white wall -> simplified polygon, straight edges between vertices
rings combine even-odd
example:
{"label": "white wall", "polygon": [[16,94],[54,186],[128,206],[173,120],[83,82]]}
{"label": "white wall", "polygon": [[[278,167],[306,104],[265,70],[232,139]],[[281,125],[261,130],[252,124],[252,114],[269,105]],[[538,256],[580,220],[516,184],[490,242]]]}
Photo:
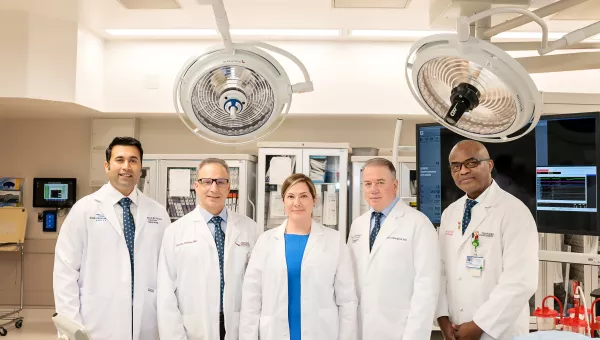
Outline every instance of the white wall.
{"label": "white wall", "polygon": [[[406,84],[404,68],[406,56],[411,44],[400,42],[393,43],[381,42],[278,42],[272,44],[283,48],[299,57],[308,68],[315,86],[315,92],[294,96],[290,112],[297,113],[391,114],[396,115],[425,113],[411,95]],[[109,112],[173,113],[172,88],[174,78],[182,65],[191,56],[202,53],[211,43],[195,41],[167,40],[141,41],[107,41],[105,50],[106,94],[105,109]],[[600,70],[592,70],[532,75],[534,80],[541,91],[558,92],[600,92]],[[291,63],[282,58],[277,58],[285,67],[293,81],[301,81],[301,74]],[[160,81],[159,89],[144,89],[143,79],[150,75],[157,76]],[[514,52],[515,56],[533,54],[529,52]]]}
{"label": "white wall", "polygon": [[104,109],[104,78],[105,74],[104,69],[104,41],[80,25],[78,32],[76,79],[76,103],[100,111]]}
{"label": "white wall", "polygon": [[[315,86],[315,92],[294,96],[290,113],[335,113],[420,114],[424,112],[410,96],[403,77],[404,71],[404,57],[408,44],[303,42],[277,43],[278,45],[300,58],[308,69]],[[200,54],[211,44],[189,41],[108,41],[106,45],[106,111],[111,112],[174,112],[172,100],[172,89],[174,78],[185,61],[194,55]],[[301,72],[284,58],[279,58],[293,82],[302,81]],[[154,74],[159,76],[160,86],[158,90],[143,89],[143,77]],[[390,56],[386,60],[380,56]]]}

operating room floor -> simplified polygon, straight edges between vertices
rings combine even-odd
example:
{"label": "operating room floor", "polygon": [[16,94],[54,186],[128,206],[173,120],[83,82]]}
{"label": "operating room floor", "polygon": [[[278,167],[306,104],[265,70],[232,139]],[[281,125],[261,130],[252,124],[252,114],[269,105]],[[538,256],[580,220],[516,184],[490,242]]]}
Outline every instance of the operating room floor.
{"label": "operating room floor", "polygon": [[[4,327],[9,331],[6,337],[0,337],[0,340],[56,340],[57,338],[55,329],[51,319],[55,309],[39,309],[32,308],[28,309],[24,309],[21,314],[24,318],[22,329],[16,329],[12,323]],[[431,339],[433,340],[442,339],[440,332],[433,332]]]}
{"label": "operating room floor", "polygon": [[[24,309],[20,315],[24,317],[22,329],[16,329],[14,323],[4,326],[8,332],[7,336],[3,337],[0,337],[0,339],[13,340],[57,340],[56,330],[51,319],[55,309],[36,309],[32,308],[30,309]],[[0,321],[0,324],[4,323],[6,321]]]}

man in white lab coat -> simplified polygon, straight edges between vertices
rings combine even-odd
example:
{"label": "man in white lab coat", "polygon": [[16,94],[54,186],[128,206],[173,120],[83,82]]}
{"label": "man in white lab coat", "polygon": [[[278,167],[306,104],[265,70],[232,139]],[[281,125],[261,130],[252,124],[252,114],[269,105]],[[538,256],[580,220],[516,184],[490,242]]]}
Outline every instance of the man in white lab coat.
{"label": "man in white lab coat", "polygon": [[162,339],[219,339],[238,340],[241,301],[242,283],[249,257],[257,238],[257,224],[249,218],[225,208],[225,203],[230,190],[230,172],[227,163],[220,159],[210,158],[202,161],[198,167],[197,180],[194,184],[198,203],[197,208],[168,227],[165,233],[160,257],[158,275],[158,316],[160,335]]}
{"label": "man in white lab coat", "polygon": [[398,185],[394,164],[384,158],[375,158],[366,162],[362,170],[365,198],[371,208],[369,212],[356,219],[352,225],[348,241],[354,263],[359,301],[359,338],[363,340],[421,340],[430,339],[439,288],[440,270],[437,235],[433,226],[425,215],[400,201],[396,196]]}
{"label": "man in white lab coat", "polygon": [[171,221],[163,206],[139,192],[136,186],[141,175],[143,151],[140,142],[131,137],[116,137],[106,150],[105,170],[110,181],[96,192],[81,199],[74,205],[61,227],[56,246],[53,279],[55,304],[57,313],[82,324],[89,330],[92,340],[136,340],[159,339],[156,312],[156,281],[159,251],[164,231]]}
{"label": "man in white lab coat", "polygon": [[538,281],[538,236],[535,222],[528,208],[519,200],[499,187],[492,178],[491,173],[494,165],[484,145],[476,141],[467,140],[458,143],[452,150],[449,156],[450,170],[456,185],[467,194],[449,206],[443,213],[439,232],[442,273],[440,295],[436,317],[446,339],[468,340],[472,339],[497,340],[508,340],[528,333],[529,306],[528,301],[536,290]]}

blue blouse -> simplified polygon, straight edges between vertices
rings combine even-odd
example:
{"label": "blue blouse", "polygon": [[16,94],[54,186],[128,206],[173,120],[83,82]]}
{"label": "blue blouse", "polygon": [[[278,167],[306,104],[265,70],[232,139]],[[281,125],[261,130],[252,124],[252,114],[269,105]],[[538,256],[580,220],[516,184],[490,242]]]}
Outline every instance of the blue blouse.
{"label": "blue blouse", "polygon": [[301,275],[302,259],[309,235],[305,235],[285,234],[285,250],[287,267],[288,285],[288,319],[290,334],[290,340],[301,340]]}

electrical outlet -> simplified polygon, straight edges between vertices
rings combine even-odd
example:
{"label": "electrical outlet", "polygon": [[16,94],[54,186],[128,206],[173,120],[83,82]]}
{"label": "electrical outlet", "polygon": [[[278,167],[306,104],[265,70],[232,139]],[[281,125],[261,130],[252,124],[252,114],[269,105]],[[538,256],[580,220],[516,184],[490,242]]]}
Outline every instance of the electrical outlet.
{"label": "electrical outlet", "polygon": [[43,214],[44,213],[40,212],[38,214],[38,222],[43,222]]}

